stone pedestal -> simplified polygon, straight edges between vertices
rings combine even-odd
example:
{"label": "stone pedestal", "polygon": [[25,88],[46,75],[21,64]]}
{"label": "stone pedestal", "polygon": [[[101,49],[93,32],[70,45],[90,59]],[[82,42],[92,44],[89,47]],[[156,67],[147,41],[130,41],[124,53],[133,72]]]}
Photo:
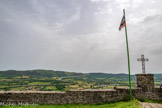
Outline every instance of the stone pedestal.
{"label": "stone pedestal", "polygon": [[152,74],[136,74],[137,86],[137,87],[141,87],[142,89],[142,91],[147,92],[153,92],[154,90],[154,75]]}

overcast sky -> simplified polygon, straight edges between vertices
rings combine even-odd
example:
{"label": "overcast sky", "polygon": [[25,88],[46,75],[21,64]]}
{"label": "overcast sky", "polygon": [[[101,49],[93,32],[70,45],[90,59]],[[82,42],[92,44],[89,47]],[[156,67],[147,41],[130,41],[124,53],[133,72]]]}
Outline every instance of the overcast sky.
{"label": "overcast sky", "polygon": [[128,73],[127,64],[127,58],[125,38],[125,32],[123,28],[120,32],[119,27],[123,14],[123,8],[125,8],[128,33],[129,47],[130,51],[131,73],[142,73],[142,67],[141,62],[137,62],[137,58],[140,58],[141,54],[144,54],[146,58],[149,58],[149,62],[146,62],[146,72],[151,73],[162,73],[162,0],[0,0],[0,70],[4,70],[15,69],[19,70],[44,69],[60,70],[78,72],[95,72],[118,73]]}

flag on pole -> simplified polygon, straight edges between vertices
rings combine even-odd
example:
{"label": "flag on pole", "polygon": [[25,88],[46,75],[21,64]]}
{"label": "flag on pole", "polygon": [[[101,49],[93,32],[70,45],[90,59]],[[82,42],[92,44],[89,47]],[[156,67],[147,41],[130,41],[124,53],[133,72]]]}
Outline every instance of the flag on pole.
{"label": "flag on pole", "polygon": [[124,27],[126,26],[125,16],[124,14],[120,24],[119,29],[119,31]]}
{"label": "flag on pole", "polygon": [[120,24],[119,28],[119,32],[124,26],[125,28],[126,42],[127,51],[128,65],[129,81],[130,95],[130,100],[132,100],[132,96],[131,83],[131,79],[130,66],[129,52],[128,42],[127,31],[126,20],[125,13],[125,9],[123,9],[123,17]]}

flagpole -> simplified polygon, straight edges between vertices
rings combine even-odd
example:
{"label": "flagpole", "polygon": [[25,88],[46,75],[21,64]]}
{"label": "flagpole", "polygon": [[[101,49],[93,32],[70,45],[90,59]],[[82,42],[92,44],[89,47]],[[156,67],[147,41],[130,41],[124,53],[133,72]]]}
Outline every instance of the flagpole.
{"label": "flagpole", "polygon": [[131,83],[130,70],[130,65],[129,52],[128,42],[127,31],[126,20],[125,13],[125,9],[123,9],[123,13],[125,18],[125,30],[126,40],[127,52],[128,62],[128,66],[129,78],[129,82],[130,96],[130,100],[132,100],[132,96]]}

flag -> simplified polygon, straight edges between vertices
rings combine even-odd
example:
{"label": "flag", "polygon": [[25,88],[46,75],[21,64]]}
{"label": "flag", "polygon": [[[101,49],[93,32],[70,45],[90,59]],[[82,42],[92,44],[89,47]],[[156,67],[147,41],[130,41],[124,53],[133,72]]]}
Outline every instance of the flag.
{"label": "flag", "polygon": [[119,31],[124,27],[126,26],[125,16],[123,14],[123,17],[120,24]]}
{"label": "flag", "polygon": [[130,66],[129,52],[128,41],[127,33],[126,20],[125,13],[125,9],[123,9],[123,17],[120,24],[119,28],[119,32],[124,26],[125,28],[126,42],[127,52],[127,56],[128,60],[127,58],[128,62],[128,66],[129,80],[129,87],[130,91],[129,89],[130,93],[130,100],[132,100],[132,96],[131,83],[131,79]]}

